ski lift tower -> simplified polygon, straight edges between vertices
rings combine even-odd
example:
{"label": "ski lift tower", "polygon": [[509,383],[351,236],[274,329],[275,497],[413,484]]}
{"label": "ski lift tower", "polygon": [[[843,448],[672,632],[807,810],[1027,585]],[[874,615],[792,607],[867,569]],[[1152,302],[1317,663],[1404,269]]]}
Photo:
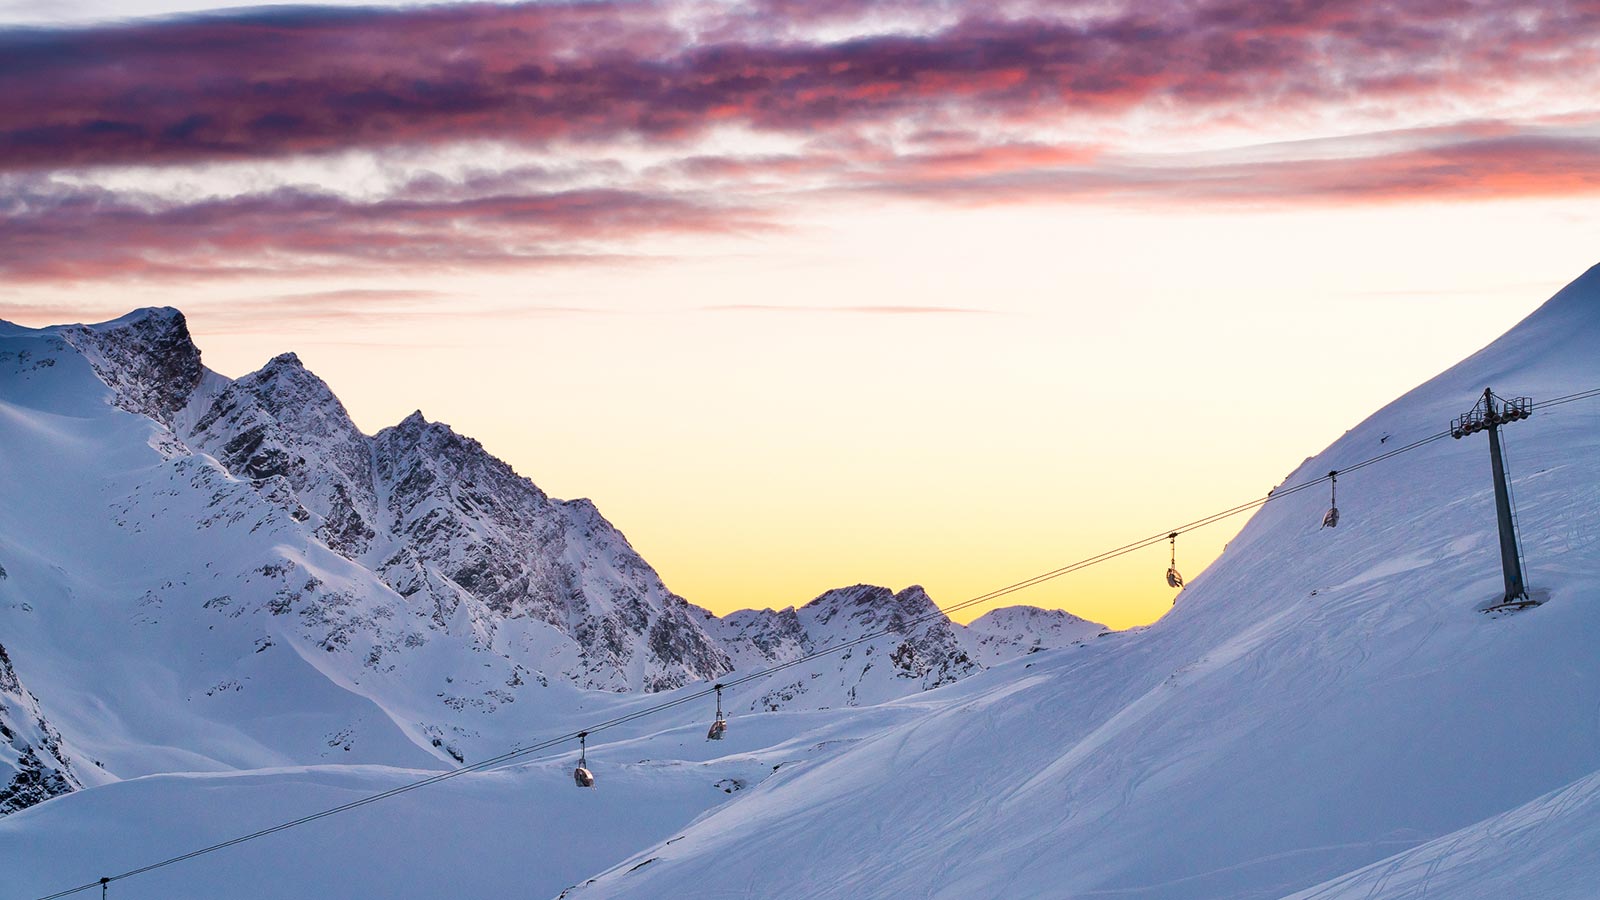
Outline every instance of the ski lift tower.
{"label": "ski lift tower", "polygon": [[1450,433],[1456,439],[1485,430],[1489,433],[1490,448],[1505,591],[1503,598],[1488,610],[1518,609],[1537,604],[1528,594],[1521,563],[1520,545],[1506,478],[1504,458],[1499,433],[1499,426],[1526,419],[1531,415],[1532,401],[1527,397],[1507,399],[1498,397],[1487,387],[1472,410],[1452,421]]}

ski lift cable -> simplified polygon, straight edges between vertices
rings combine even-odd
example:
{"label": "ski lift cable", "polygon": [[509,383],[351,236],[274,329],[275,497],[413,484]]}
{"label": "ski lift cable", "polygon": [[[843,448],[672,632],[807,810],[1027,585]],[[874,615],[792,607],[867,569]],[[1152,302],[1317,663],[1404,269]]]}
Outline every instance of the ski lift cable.
{"label": "ski lift cable", "polygon": [[1536,410],[1600,396],[1600,388],[1588,390],[1531,404],[1531,409]]}
{"label": "ski lift cable", "polygon": [[[816,650],[809,654],[650,706],[526,746],[517,746],[506,752],[313,813],[113,875],[36,898],[40,900],[56,900],[173,865],[352,810],[460,776],[508,763],[578,739],[711,696],[721,689],[745,684],[820,658],[1034,586],[1169,540],[1170,536],[1196,530],[1329,481],[1331,476],[1326,475],[1269,493],[1265,496],[1233,507],[969,599],[902,622],[899,627],[885,629]],[[1446,430],[1337,470],[1344,475],[1420,448],[1452,434]],[[1535,404],[1537,409],[1600,396],[1599,387]]]}

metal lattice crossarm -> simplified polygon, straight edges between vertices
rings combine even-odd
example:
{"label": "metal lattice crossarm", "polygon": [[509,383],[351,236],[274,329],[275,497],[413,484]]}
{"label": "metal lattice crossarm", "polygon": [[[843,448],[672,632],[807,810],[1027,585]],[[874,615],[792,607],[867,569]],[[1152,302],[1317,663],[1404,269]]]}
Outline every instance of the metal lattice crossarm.
{"label": "metal lattice crossarm", "polygon": [[[1496,426],[1526,419],[1531,416],[1533,403],[1530,397],[1498,398],[1488,389],[1470,412],[1451,420],[1451,437],[1458,439]],[[1497,408],[1495,400],[1501,401]]]}

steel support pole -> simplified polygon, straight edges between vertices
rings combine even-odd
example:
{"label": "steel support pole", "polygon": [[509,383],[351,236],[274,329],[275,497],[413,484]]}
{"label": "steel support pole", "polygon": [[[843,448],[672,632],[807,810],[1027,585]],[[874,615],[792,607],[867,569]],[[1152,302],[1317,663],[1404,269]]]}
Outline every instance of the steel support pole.
{"label": "steel support pole", "polygon": [[1528,597],[1521,565],[1512,513],[1498,428],[1494,421],[1495,412],[1491,396],[1486,390],[1485,401],[1490,423],[1488,427],[1504,582],[1506,594],[1500,604],[1513,604],[1527,601]]}

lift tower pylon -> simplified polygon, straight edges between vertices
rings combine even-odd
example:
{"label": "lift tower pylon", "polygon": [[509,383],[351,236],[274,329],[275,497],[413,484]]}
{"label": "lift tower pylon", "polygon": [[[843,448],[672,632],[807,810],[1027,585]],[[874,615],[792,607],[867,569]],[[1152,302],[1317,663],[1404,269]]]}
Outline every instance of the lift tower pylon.
{"label": "lift tower pylon", "polygon": [[1491,461],[1505,592],[1501,600],[1489,609],[1516,608],[1534,605],[1528,593],[1522,566],[1520,545],[1505,472],[1504,456],[1499,431],[1501,425],[1525,419],[1531,415],[1532,401],[1527,396],[1509,399],[1498,398],[1487,388],[1472,410],[1451,422],[1451,436],[1456,439],[1482,431],[1489,433]]}

